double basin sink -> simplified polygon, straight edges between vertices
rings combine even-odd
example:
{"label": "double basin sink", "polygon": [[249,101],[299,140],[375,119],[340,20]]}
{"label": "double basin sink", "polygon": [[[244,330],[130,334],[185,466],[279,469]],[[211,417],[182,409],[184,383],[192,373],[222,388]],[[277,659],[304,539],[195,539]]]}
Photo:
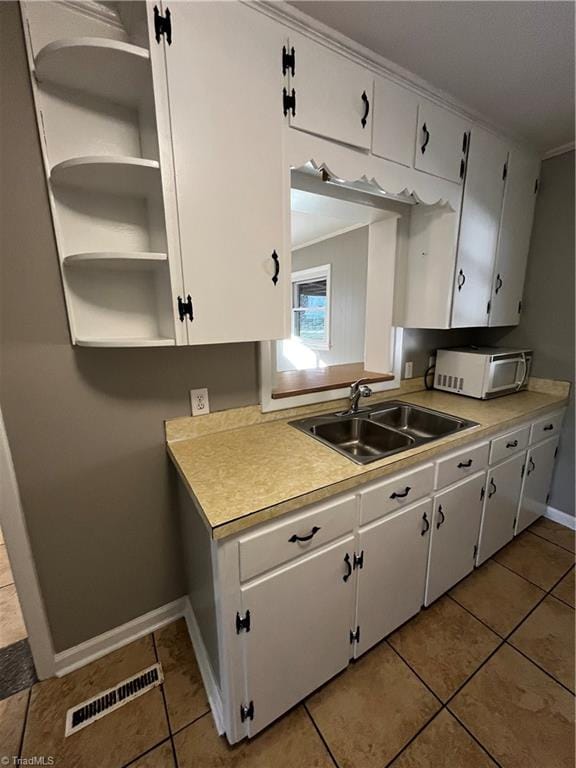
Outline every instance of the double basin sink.
{"label": "double basin sink", "polygon": [[369,408],[360,409],[355,413],[346,412],[315,416],[290,422],[295,427],[330,447],[359,464],[365,464],[452,434],[476,425],[477,423],[418,406],[396,401],[388,401]]}

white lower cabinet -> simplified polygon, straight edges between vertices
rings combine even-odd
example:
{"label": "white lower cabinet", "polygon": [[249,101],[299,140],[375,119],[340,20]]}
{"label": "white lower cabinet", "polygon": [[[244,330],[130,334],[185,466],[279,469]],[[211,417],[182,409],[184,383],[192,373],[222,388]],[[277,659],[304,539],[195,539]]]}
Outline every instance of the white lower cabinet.
{"label": "white lower cabinet", "polygon": [[513,538],[522,483],[522,477],[525,454],[522,453],[489,470],[487,478],[484,509],[478,549],[477,564],[480,565]]}
{"label": "white lower cabinet", "polygon": [[481,472],[440,493],[435,495],[424,605],[428,606],[469,573],[474,567],[475,550],[481,520],[483,491],[486,475]]}
{"label": "white lower cabinet", "polygon": [[247,735],[252,736],[285,712],[303,698],[347,666],[350,656],[350,632],[354,618],[355,583],[353,567],[354,537],[349,537],[241,588],[243,617],[250,610],[250,630],[238,636],[243,645],[244,664],[246,679],[246,696],[243,704],[249,713],[244,719],[247,725]]}
{"label": "white lower cabinet", "polygon": [[355,627],[359,627],[359,637],[354,644],[354,657],[359,656],[418,612],[422,607],[425,582],[432,512],[432,502],[429,498],[391,514],[360,530],[359,539],[359,555],[362,565],[358,572],[358,595]]}
{"label": "white lower cabinet", "polygon": [[516,525],[515,534],[519,533],[543,515],[546,510],[548,495],[551,483],[558,442],[558,438],[553,438],[531,448],[526,455],[525,474],[521,500]]}

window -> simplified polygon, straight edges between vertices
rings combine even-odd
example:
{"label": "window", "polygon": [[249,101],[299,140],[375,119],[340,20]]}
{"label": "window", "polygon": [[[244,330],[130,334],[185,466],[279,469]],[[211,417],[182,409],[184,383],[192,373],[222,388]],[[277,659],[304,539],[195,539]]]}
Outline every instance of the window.
{"label": "window", "polygon": [[298,271],[292,273],[292,337],[300,341],[309,347],[319,349],[328,349],[330,345],[330,264]]}

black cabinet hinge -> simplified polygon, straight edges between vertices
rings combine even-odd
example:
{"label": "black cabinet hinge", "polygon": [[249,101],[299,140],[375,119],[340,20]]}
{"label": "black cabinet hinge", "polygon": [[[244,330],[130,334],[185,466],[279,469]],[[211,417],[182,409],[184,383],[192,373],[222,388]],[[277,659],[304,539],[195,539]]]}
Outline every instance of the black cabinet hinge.
{"label": "black cabinet hinge", "polygon": [[468,131],[465,131],[463,134],[462,148],[462,152],[465,156],[468,148],[469,136],[469,135]]}
{"label": "black cabinet hinge", "polygon": [[295,50],[292,46],[289,53],[285,45],[282,49],[282,72],[285,77],[289,69],[292,76],[296,75],[295,74]]}
{"label": "black cabinet hinge", "polygon": [[535,181],[534,187],[534,191],[535,195],[538,191],[539,189],[539,181],[538,177]]}
{"label": "black cabinet hinge", "polygon": [[482,487],[480,497],[481,502],[484,499],[485,495],[485,487]]}
{"label": "black cabinet hinge", "polygon": [[555,449],[554,456],[554,458],[556,458],[558,454],[559,448],[559,447],[558,445]]}
{"label": "black cabinet hinge", "polygon": [[522,310],[522,301],[519,301],[518,306],[518,314],[520,314]]}
{"label": "black cabinet hinge", "polygon": [[508,166],[507,162],[505,162],[503,168],[502,176],[502,180],[505,180],[507,177],[508,170]]}
{"label": "black cabinet hinge", "polygon": [[362,550],[358,556],[355,552],[353,558],[353,569],[361,569],[363,568],[364,560],[364,551]]}
{"label": "black cabinet hinge", "polygon": [[154,6],[154,26],[156,43],[160,43],[161,36],[164,36],[168,45],[171,45],[172,41],[172,36],[171,13],[167,6],[164,17],[161,15],[157,6]]}
{"label": "black cabinet hinge", "polygon": [[460,179],[464,179],[466,164],[464,159],[461,159],[460,164],[460,168],[459,175]]}
{"label": "black cabinet hinge", "polygon": [[358,625],[355,630],[350,630],[350,643],[359,642],[360,640],[360,628]]}
{"label": "black cabinet hinge", "polygon": [[193,307],[191,297],[189,294],[184,302],[180,296],[178,296],[178,312],[181,323],[184,321],[185,317],[189,317],[190,321],[193,321],[194,318],[193,313]]}
{"label": "black cabinet hinge", "polygon": [[236,616],[236,631],[238,635],[241,631],[250,632],[251,623],[250,612],[248,609],[243,617],[237,611]]}
{"label": "black cabinet hinge", "polygon": [[294,88],[292,88],[291,93],[290,95],[286,88],[283,88],[283,112],[284,116],[287,116],[288,112],[291,111],[293,118],[296,113],[296,94]]}
{"label": "black cabinet hinge", "polygon": [[487,314],[490,314],[491,308],[491,301],[489,300],[487,304],[487,311],[486,309]]}
{"label": "black cabinet hinge", "polygon": [[525,473],[525,469],[526,465],[524,464],[523,463],[521,470],[521,478],[523,478]]}
{"label": "black cabinet hinge", "polygon": [[514,532],[516,526],[517,518],[515,517],[513,521],[513,525],[512,527]]}
{"label": "black cabinet hinge", "polygon": [[546,496],[546,504],[548,504],[549,503],[551,494],[549,492]]}
{"label": "black cabinet hinge", "polygon": [[473,554],[473,560],[475,561],[477,555],[478,549],[478,545],[476,544],[474,545]]}
{"label": "black cabinet hinge", "polygon": [[241,705],[240,712],[241,722],[245,722],[248,719],[253,720],[254,716],[254,704],[251,700],[248,705]]}

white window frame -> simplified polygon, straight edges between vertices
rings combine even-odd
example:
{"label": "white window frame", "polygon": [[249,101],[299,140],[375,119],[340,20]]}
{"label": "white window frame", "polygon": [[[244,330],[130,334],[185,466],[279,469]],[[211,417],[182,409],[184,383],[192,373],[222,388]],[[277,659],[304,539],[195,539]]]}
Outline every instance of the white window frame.
{"label": "white window frame", "polygon": [[[324,350],[329,350],[331,342],[331,264],[317,266],[292,272],[291,277],[291,334],[293,339],[299,340],[311,349]],[[326,280],[326,297],[327,303],[325,317],[325,337],[322,342],[314,343],[303,339],[299,336],[295,335],[294,330],[295,325],[294,321],[295,317],[295,312],[302,311],[306,311],[294,307],[294,291],[296,283],[307,282],[312,282],[315,280]]]}

